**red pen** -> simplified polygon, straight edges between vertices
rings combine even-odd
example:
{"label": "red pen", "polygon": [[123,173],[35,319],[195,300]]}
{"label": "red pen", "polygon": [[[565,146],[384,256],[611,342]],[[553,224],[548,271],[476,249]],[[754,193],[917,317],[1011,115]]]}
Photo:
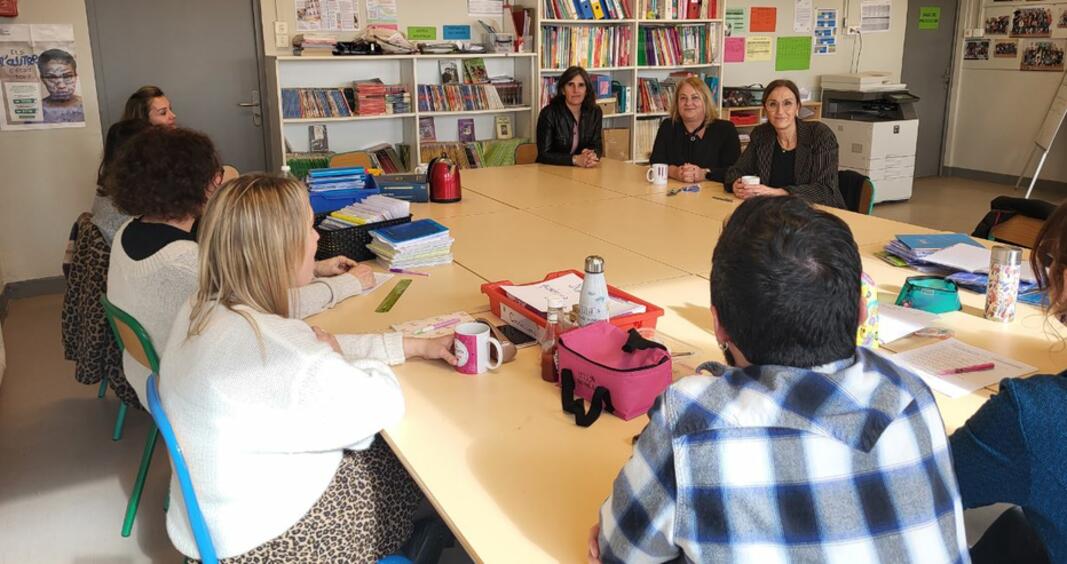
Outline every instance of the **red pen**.
{"label": "red pen", "polygon": [[945,370],[938,374],[942,376],[978,372],[991,370],[995,367],[995,363],[990,362],[985,363]]}

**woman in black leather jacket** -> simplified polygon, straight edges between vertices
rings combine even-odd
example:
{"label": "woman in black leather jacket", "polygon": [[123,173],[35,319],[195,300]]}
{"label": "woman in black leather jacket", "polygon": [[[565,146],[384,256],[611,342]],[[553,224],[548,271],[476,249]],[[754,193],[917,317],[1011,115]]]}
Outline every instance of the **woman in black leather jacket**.
{"label": "woman in black leather jacket", "polygon": [[537,127],[538,162],[546,164],[595,167],[603,153],[602,130],[602,112],[595,102],[595,91],[587,73],[582,67],[572,66],[564,71],[557,84],[557,95],[540,112]]}

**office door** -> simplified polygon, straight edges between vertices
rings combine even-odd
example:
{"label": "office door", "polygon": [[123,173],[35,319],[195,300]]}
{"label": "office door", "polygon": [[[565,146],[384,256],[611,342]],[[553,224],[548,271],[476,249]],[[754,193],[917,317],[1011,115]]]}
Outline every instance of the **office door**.
{"label": "office door", "polygon": [[224,163],[233,165],[241,171],[264,170],[266,163],[266,135],[259,102],[263,94],[258,0],[188,0],[163,2],[138,0],[86,0],[102,125],[105,133],[109,126],[120,119],[128,96],[143,85],[157,85],[166,93],[174,108],[180,126],[200,130],[212,138]]}
{"label": "office door", "polygon": [[[902,68],[902,82],[906,83],[909,91],[921,98],[916,106],[919,122],[915,172],[915,177],[939,176],[942,161],[945,120],[950,85],[957,17],[957,0],[913,0],[908,3],[908,11]],[[921,10],[939,9],[936,27],[930,25],[920,26]]]}

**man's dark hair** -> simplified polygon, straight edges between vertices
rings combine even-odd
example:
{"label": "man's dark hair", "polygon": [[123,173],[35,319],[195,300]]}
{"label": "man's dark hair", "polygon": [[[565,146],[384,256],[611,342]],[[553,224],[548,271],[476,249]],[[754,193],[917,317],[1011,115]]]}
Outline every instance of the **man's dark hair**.
{"label": "man's dark hair", "polygon": [[583,108],[588,109],[596,107],[596,96],[595,87],[587,71],[583,68],[579,66],[572,66],[564,70],[557,83],[557,93],[551,102],[555,104],[565,104],[566,98],[565,87],[570,81],[576,77],[581,77],[586,86],[586,93],[582,103]]}
{"label": "man's dark hair", "polygon": [[858,250],[848,226],[836,216],[816,209],[796,196],[752,198],[740,205],[726,222],[713,254],[711,278],[711,301],[717,312],[719,322],[748,361],[756,365],[776,365],[809,368],[854,356],[858,323],[862,268]]}
{"label": "man's dark hair", "polygon": [[169,220],[174,220],[199,215],[207,199],[206,191],[209,185],[221,171],[221,164],[212,142],[206,135],[196,131],[180,128],[149,127],[120,148],[117,159],[107,170],[104,187],[120,211],[130,216],[146,216]]}

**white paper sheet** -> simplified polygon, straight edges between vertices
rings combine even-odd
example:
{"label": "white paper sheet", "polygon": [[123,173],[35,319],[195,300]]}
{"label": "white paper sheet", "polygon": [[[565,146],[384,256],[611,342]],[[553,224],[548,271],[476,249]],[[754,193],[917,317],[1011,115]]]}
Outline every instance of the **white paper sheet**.
{"label": "white paper sheet", "polygon": [[795,0],[793,29],[795,33],[810,34],[813,28],[813,4],[812,0]]}
{"label": "white paper sheet", "polygon": [[296,27],[297,31],[358,31],[358,13],[354,0],[295,0],[295,6],[297,21]]}
{"label": "white paper sheet", "polygon": [[[959,397],[998,382],[1004,378],[1019,377],[1036,371],[1035,367],[967,344],[953,338],[900,353],[891,357],[893,361],[916,372],[933,389],[952,398]],[[989,363],[994,362],[994,369],[985,371],[948,375],[939,375],[942,371]]]}
{"label": "white paper sheet", "polygon": [[[990,249],[960,243],[938,251],[922,259],[928,262],[971,273],[988,273],[988,269],[991,259],[991,253]],[[1021,266],[1021,280],[1029,282],[1036,282],[1033,270],[1029,262],[1025,260]]]}
{"label": "white paper sheet", "polygon": [[921,310],[897,306],[893,304],[879,304],[878,313],[878,333],[879,341],[884,344],[890,343],[932,325],[939,319],[938,315]]}
{"label": "white paper sheet", "polygon": [[863,0],[861,4],[861,33],[888,32],[891,27],[891,0]]}
{"label": "white paper sheet", "polygon": [[[540,283],[520,286],[505,286],[501,287],[507,294],[542,313],[547,313],[547,300],[551,297],[560,298],[563,302],[564,309],[568,310],[578,303],[583,279],[575,274],[569,274]],[[609,304],[609,313],[611,317],[633,313],[644,313],[646,308],[641,305],[613,298]]]}

